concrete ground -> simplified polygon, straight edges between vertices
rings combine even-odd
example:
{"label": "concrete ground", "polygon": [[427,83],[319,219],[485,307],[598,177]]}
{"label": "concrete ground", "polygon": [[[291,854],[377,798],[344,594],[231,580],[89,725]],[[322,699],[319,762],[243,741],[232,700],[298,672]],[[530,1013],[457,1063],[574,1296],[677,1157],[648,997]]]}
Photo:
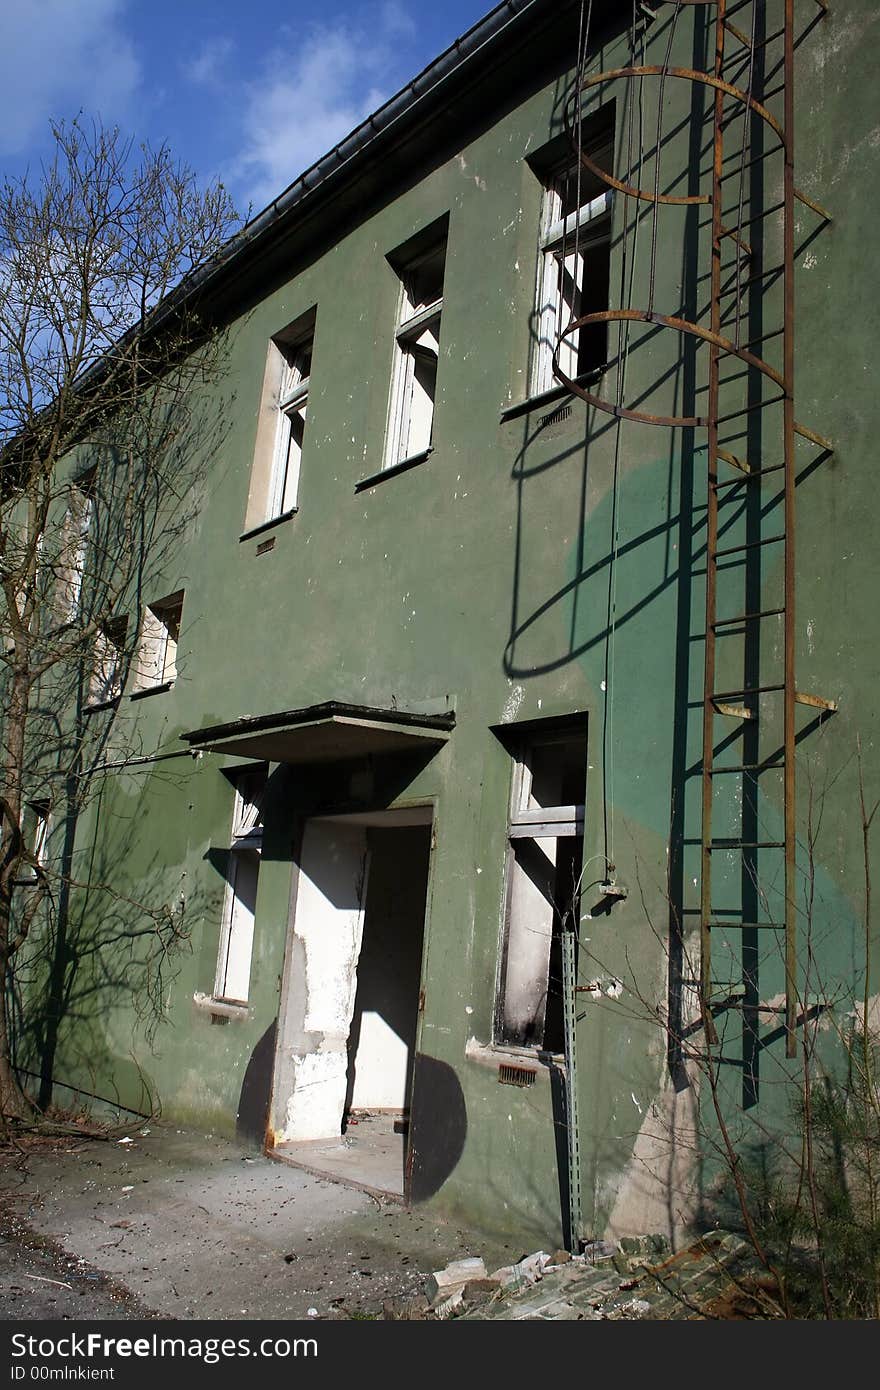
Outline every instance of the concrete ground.
{"label": "concrete ground", "polygon": [[482,1255],[489,1270],[514,1261],[527,1252],[442,1222],[437,1217],[265,1158],[216,1137],[152,1123],[125,1131],[130,1143],[79,1139],[29,1147],[23,1157],[8,1153],[0,1162],[0,1204],[6,1215],[0,1226],[0,1318],[171,1317],[181,1319],[296,1319],[344,1311],[355,1316],[380,1315],[385,1299],[419,1293],[428,1274],[463,1256]]}

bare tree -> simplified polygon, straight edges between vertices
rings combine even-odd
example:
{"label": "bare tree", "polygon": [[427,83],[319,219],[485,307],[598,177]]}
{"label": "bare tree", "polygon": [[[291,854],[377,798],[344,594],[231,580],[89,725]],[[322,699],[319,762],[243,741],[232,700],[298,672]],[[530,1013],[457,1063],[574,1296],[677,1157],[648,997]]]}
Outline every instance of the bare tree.
{"label": "bare tree", "polygon": [[[207,453],[206,431],[219,429],[219,412],[204,389],[223,371],[224,331],[210,324],[199,300],[204,271],[230,236],[235,213],[222,184],[200,191],[191,170],[174,162],[167,148],[134,147],[117,131],[79,120],[53,125],[54,155],[37,176],[5,181],[0,192],[0,583],[4,600],[0,617],[0,1109],[1,1125],[34,1113],[12,1065],[10,1011],[20,961],[40,951],[38,921],[62,932],[71,894],[81,887],[72,871],[75,825],[108,745],[121,686],[136,649],[142,589],[184,537],[199,501],[199,458]],[[165,905],[143,904],[137,918],[153,966],[164,959],[179,927]],[[41,840],[51,814],[60,848],[48,863]],[[103,705],[99,720],[88,714]]]}

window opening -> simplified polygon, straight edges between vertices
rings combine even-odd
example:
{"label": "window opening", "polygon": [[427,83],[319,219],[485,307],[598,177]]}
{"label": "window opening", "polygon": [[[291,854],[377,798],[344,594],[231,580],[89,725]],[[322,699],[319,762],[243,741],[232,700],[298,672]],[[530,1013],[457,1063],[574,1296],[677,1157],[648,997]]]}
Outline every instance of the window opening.
{"label": "window opening", "polygon": [[177,658],[184,592],[179,592],[146,607],[143,618],[139,651],[136,689],[145,689],[174,682],[177,674]]}
{"label": "window opening", "polygon": [[282,515],[296,508],[306,423],[313,343],[313,334],[294,347],[278,344],[283,361],[278,406],[278,422],[274,458],[268,498],[267,520]]}
{"label": "window opening", "polygon": [[69,486],[67,507],[62,526],[62,536],[58,583],[58,613],[61,623],[74,622],[79,616],[87,555],[95,508],[96,467],[92,468],[79,475]]}
{"label": "window opening", "polygon": [[119,698],[122,692],[124,677],[125,646],[128,624],[127,616],[108,620],[100,627],[95,641],[93,669],[89,689],[89,704],[93,706],[110,703]]}
{"label": "window opening", "polygon": [[[600,369],[608,358],[608,324],[590,324],[559,339],[568,322],[587,314],[608,309],[609,299],[612,191],[582,166],[570,159],[543,177],[544,186],[541,225],[536,314],[537,336],[531,374],[531,394],[539,394],[559,384],[552,367],[555,349],[560,369],[572,380]],[[610,167],[613,149],[609,140],[591,151],[600,167]]]}
{"label": "window opening", "polygon": [[508,845],[504,941],[496,1035],[498,1042],[556,1052],[563,1052],[561,932],[576,925],[582,860],[586,769],[586,727],[573,727],[528,737],[521,745],[514,765]]}
{"label": "window opening", "polygon": [[248,1001],[257,891],[262,843],[262,806],[268,771],[266,765],[245,769],[236,775],[230,849],[228,858],[227,881],[214,990],[214,998],[228,1002],[244,1003]]}
{"label": "window opening", "polygon": [[408,260],[392,262],[401,282],[389,415],[389,423],[384,467],[388,468],[427,452],[432,443],[438,367],[446,251],[445,233],[426,251]]}

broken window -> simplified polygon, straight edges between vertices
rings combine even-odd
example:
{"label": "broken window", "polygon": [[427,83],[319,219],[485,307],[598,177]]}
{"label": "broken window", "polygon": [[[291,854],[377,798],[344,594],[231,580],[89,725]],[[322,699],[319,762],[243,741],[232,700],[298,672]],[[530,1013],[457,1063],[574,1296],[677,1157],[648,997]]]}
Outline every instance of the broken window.
{"label": "broken window", "polygon": [[257,889],[262,843],[262,803],[267,777],[267,766],[263,764],[235,773],[235,796],[220,942],[213,997],[227,1002],[244,1003],[248,1001]]}
{"label": "broken window", "polygon": [[577,928],[582,855],[586,769],[586,717],[576,723],[528,734],[516,748],[510,813],[504,937],[496,1033],[497,1042],[557,1052],[563,1051],[563,1020],[560,934],[564,930]]}
{"label": "broken window", "polygon": [[[530,377],[530,394],[536,395],[559,385],[552,366],[555,351],[559,368],[571,381],[604,367],[608,356],[608,331],[606,323],[589,324],[560,338],[569,323],[587,314],[609,309],[611,221],[611,189],[570,155],[565,162],[541,174],[544,190],[542,209],[536,311],[536,332]],[[600,168],[609,169],[612,158],[612,144],[608,136],[588,150]]]}
{"label": "broken window", "polygon": [[444,230],[426,246],[423,239],[388,258],[401,281],[384,468],[425,455],[432,443],[446,251],[445,221]]}
{"label": "broken window", "polygon": [[94,645],[94,663],[88,693],[89,706],[101,706],[117,700],[121,696],[124,679],[125,646],[128,623],[127,616],[108,620],[100,626]]}
{"label": "broken window", "polygon": [[80,609],[84,576],[95,506],[96,469],[94,467],[79,475],[69,486],[67,508],[62,525],[61,548],[59,557],[57,599],[58,620],[62,623],[76,622]]}
{"label": "broken window", "polygon": [[174,681],[177,674],[177,655],[184,594],[180,591],[145,608],[141,630],[135,684],[136,691],[165,686]]}
{"label": "broken window", "polygon": [[305,435],[316,317],[316,310],[312,308],[271,340],[269,346],[245,526],[246,532],[292,515],[297,509]]}

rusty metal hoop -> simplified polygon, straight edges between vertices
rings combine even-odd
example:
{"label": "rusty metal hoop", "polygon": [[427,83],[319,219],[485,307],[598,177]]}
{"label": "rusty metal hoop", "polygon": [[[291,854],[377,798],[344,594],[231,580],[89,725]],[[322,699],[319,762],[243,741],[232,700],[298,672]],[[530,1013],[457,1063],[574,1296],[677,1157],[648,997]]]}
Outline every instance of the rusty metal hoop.
{"label": "rusty metal hoop", "polygon": [[[709,73],[693,69],[656,64],[632,66],[606,70],[582,81],[579,91],[583,92],[612,80],[637,77],[667,76],[698,83],[723,92],[739,101],[767,124],[779,138],[781,148],[785,148],[785,137],[781,126],[769,110],[741,89]],[[596,177],[624,195],[652,203],[683,206],[707,205],[712,201],[708,194],[681,195],[659,194],[627,184],[599,166],[582,150],[579,155],[582,164]],[[715,3],[715,0],[699,0],[699,3]]]}
{"label": "rusty metal hoop", "polygon": [[617,322],[641,322],[669,328],[714,345],[721,351],[737,358],[760,372],[785,391],[784,377],[767,362],[722,336],[689,320],[645,310],[626,309],[591,312],[573,321],[562,330],[553,357],[553,372],[568,390],[599,410],[617,417],[648,424],[669,427],[700,427],[709,424],[708,418],[699,416],[658,416],[612,404],[581,386],[562,371],[558,361],[558,346],[567,336],[591,324]]}

